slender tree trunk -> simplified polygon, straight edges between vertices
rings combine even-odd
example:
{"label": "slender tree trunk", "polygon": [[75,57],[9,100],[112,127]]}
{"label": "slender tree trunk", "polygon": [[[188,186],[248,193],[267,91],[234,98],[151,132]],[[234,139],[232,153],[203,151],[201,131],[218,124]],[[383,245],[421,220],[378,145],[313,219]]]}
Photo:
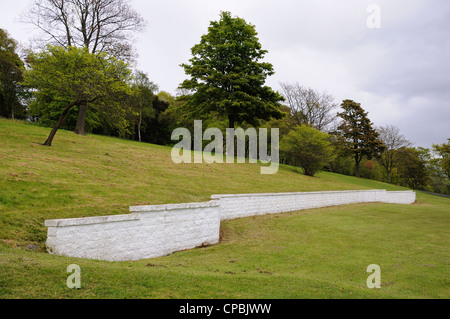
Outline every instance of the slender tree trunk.
{"label": "slender tree trunk", "polygon": [[392,152],[391,153],[387,153],[386,158],[386,169],[388,181],[389,185],[391,182],[391,173],[393,169],[394,165],[394,161],[393,157]]}
{"label": "slender tree trunk", "polygon": [[10,87],[6,88],[10,90],[6,95],[5,98],[5,104],[7,105],[9,104],[11,108],[11,119],[13,120],[15,119],[15,115],[14,111],[15,107],[15,99],[14,97],[16,93],[14,89]]}
{"label": "slender tree trunk", "polygon": [[49,146],[49,148],[52,144],[53,139],[56,134],[56,133],[64,123],[66,119],[71,108],[75,106],[79,102],[75,102],[70,104],[65,108],[58,121],[54,127],[53,128],[49,136],[46,141],[43,145],[45,146]]}
{"label": "slender tree trunk", "polygon": [[356,155],[355,158],[355,168],[356,174],[355,172],[356,177],[360,178],[360,165],[361,159],[358,158],[360,157]]}
{"label": "slender tree trunk", "polygon": [[85,129],[86,115],[88,106],[88,102],[84,102],[79,105],[79,112],[76,126],[75,133],[81,135],[85,135]]}
{"label": "slender tree trunk", "polygon": [[138,127],[138,134],[139,142],[143,142],[141,140],[141,132],[142,116],[142,110],[141,108],[140,113]]}

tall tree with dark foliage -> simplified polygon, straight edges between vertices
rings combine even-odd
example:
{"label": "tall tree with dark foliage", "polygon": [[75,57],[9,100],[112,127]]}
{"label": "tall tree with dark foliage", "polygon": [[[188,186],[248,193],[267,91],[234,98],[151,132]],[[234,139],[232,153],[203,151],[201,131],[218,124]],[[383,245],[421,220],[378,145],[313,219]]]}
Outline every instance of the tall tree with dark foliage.
{"label": "tall tree with dark foliage", "polygon": [[373,128],[373,124],[368,117],[368,113],[362,108],[360,104],[350,100],[344,100],[341,106],[343,111],[337,114],[342,120],[338,128],[338,131],[342,140],[342,145],[345,151],[352,155],[355,162],[355,175],[360,178],[360,163],[364,157],[370,159],[375,156],[378,156],[385,147],[383,143],[379,138],[379,133]]}
{"label": "tall tree with dark foliage", "polygon": [[200,42],[191,49],[193,57],[188,64],[181,64],[189,78],[182,83],[180,88],[194,92],[189,98],[186,105],[190,110],[192,117],[199,116],[204,116],[213,112],[217,112],[228,119],[229,128],[234,128],[236,124],[246,122],[251,125],[258,125],[260,119],[265,120],[272,118],[280,118],[284,115],[280,110],[280,103],[284,98],[265,84],[267,77],[274,74],[273,66],[269,63],[261,61],[268,51],[262,49],[254,26],[248,23],[242,18],[234,17],[228,12],[222,12],[220,20],[211,22],[208,33],[202,36]]}

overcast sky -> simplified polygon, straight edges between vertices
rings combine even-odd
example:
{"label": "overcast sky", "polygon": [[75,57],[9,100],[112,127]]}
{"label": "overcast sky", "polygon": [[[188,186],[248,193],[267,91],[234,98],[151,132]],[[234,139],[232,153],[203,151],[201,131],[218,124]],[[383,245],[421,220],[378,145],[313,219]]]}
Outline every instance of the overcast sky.
{"label": "overcast sky", "polygon": [[[188,62],[191,57],[191,49],[207,31],[210,21],[219,19],[220,11],[229,11],[255,26],[263,48],[269,51],[264,60],[273,64],[276,74],[268,79],[267,84],[276,90],[280,90],[280,82],[298,82],[302,85],[332,94],[339,104],[346,98],[360,103],[376,126],[394,125],[417,146],[429,147],[433,144],[443,144],[450,135],[450,0],[231,0],[224,1],[208,0],[169,0],[159,1],[135,0],[130,3],[148,22],[146,30],[138,35],[135,47],[139,55],[138,68],[146,73],[161,89],[174,94],[179,84],[187,77],[179,64]],[[18,15],[27,9],[32,0],[0,0],[0,28],[6,29],[14,39],[26,47],[33,34],[29,26],[17,22]],[[367,11],[372,3],[380,8],[380,28],[369,28],[367,21],[372,19],[374,11]]]}

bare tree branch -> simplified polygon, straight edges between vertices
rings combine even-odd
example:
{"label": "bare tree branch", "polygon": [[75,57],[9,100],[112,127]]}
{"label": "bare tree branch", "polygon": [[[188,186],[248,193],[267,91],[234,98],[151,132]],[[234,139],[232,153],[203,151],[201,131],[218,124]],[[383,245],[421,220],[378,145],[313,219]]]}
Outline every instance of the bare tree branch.
{"label": "bare tree branch", "polygon": [[35,0],[29,11],[22,15],[21,21],[33,25],[48,37],[39,41],[68,47],[72,46],[88,48],[91,53],[104,52],[129,61],[134,55],[132,48],[132,33],[142,31],[146,24],[143,18],[129,5],[127,0]]}
{"label": "bare tree branch", "polygon": [[335,116],[331,112],[339,106],[335,103],[334,98],[329,94],[325,92],[319,92],[313,89],[304,87],[298,83],[281,83],[282,90],[291,111],[291,115],[295,122],[299,125],[305,124],[313,126],[315,129],[323,131],[335,120]]}
{"label": "bare tree branch", "polygon": [[379,138],[383,143],[386,147],[379,159],[381,165],[385,168],[387,175],[389,184],[391,181],[391,174],[393,169],[395,165],[395,151],[403,147],[409,147],[412,143],[403,136],[398,128],[391,125],[386,126],[377,128],[379,134]]}

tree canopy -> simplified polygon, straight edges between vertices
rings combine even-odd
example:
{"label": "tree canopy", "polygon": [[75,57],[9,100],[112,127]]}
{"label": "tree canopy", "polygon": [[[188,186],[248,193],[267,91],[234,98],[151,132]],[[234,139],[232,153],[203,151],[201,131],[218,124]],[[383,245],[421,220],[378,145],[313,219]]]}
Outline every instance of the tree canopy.
{"label": "tree canopy", "polygon": [[144,119],[152,119],[157,116],[155,110],[153,107],[154,94],[158,89],[157,85],[150,81],[148,75],[141,71],[137,71],[134,77],[132,85],[135,90],[136,90],[136,94],[132,97],[131,102],[132,106],[134,110],[137,114],[136,124],[137,128],[138,139],[141,143],[142,139],[141,132],[142,134],[142,126]]}
{"label": "tree canopy", "polygon": [[207,34],[203,35],[200,42],[191,49],[193,57],[188,64],[181,64],[190,79],[184,81],[179,87],[195,92],[190,96],[187,102],[192,117],[199,116],[213,112],[217,112],[227,118],[231,129],[237,124],[245,122],[257,126],[259,119],[281,118],[283,114],[280,110],[280,103],[284,98],[265,84],[267,77],[274,74],[273,67],[270,63],[261,62],[267,52],[263,50],[258,38],[255,26],[249,24],[242,18],[234,17],[228,12],[222,12],[219,21],[212,21]]}
{"label": "tree canopy", "polygon": [[60,117],[44,145],[51,146],[54,135],[66,119],[69,111],[74,107],[86,103],[91,103],[95,107],[102,110],[108,117],[109,121],[124,130],[128,127],[124,117],[126,103],[120,103],[125,101],[132,92],[130,84],[131,76],[131,71],[126,63],[104,53],[92,54],[85,48],[68,47],[68,49],[57,46],[48,46],[46,50],[39,53],[31,53],[28,59],[29,67],[24,75],[24,84],[31,88],[36,89],[35,95],[51,96],[60,108]]}
{"label": "tree canopy", "polygon": [[355,161],[356,172],[356,176],[360,178],[360,162],[365,156],[369,159],[377,155],[384,149],[384,145],[379,139],[379,133],[373,128],[373,124],[368,117],[368,113],[362,108],[360,104],[350,100],[344,100],[341,106],[343,111],[337,114],[342,120],[338,128],[339,133],[342,138],[342,146],[344,150],[351,154]]}
{"label": "tree canopy", "polygon": [[[22,16],[22,22],[33,25],[41,32],[37,41],[40,47],[44,47],[48,44],[60,46],[67,48],[71,47],[84,48],[93,54],[101,52],[129,62],[133,60],[136,55],[133,50],[133,32],[142,31],[146,23],[144,19],[129,5],[127,0],[35,0],[27,11]],[[74,132],[84,136],[88,107],[87,102],[81,104],[78,108],[78,116]]]}
{"label": "tree canopy", "polygon": [[400,131],[397,127],[390,125],[386,125],[388,126],[383,126],[377,129],[379,134],[379,138],[383,143],[385,147],[381,153],[379,159],[380,164],[385,168],[389,184],[391,182],[391,173],[395,166],[395,153],[399,148],[408,146],[412,143],[405,138],[400,132]]}
{"label": "tree canopy", "polygon": [[430,153],[428,149],[420,147],[419,148],[411,147],[401,147],[396,153],[396,159],[400,164],[398,168],[398,172],[400,181],[406,186],[415,189],[419,189],[424,188],[427,184],[429,180],[430,176],[427,167],[430,160]]}
{"label": "tree canopy", "polygon": [[12,118],[24,118],[24,108],[21,102],[21,97],[25,93],[20,83],[22,79],[24,65],[18,54],[16,53],[17,47],[16,41],[10,37],[6,31],[0,28],[0,116]]}
{"label": "tree canopy", "polygon": [[442,145],[433,145],[433,150],[438,154],[440,158],[438,160],[439,164],[448,178],[450,179],[450,138],[448,138],[447,143],[443,143]]}

